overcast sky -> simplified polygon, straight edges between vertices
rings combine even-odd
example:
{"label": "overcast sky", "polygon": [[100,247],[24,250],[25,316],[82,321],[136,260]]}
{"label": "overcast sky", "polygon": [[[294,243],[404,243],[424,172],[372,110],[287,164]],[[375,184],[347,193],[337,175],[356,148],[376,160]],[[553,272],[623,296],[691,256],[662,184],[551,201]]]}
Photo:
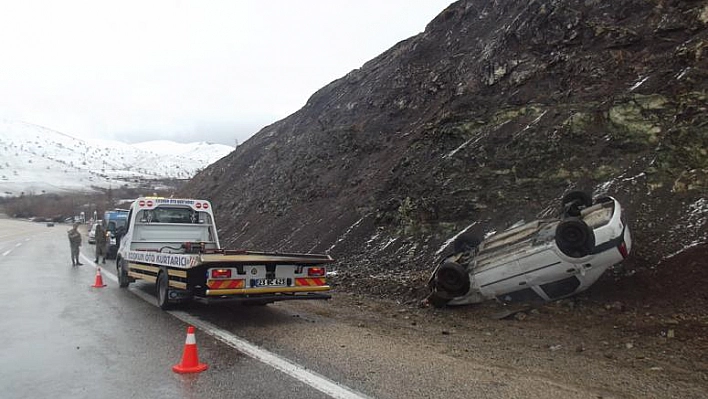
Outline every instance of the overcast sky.
{"label": "overcast sky", "polygon": [[242,142],[262,128],[297,111],[315,91],[362,65],[400,41],[422,32],[427,24],[450,4],[452,0],[143,0],[136,1],[95,0],[0,0],[0,118],[37,124],[80,138],[105,138],[131,142],[168,138],[179,142],[208,141],[234,145],[235,140]]}

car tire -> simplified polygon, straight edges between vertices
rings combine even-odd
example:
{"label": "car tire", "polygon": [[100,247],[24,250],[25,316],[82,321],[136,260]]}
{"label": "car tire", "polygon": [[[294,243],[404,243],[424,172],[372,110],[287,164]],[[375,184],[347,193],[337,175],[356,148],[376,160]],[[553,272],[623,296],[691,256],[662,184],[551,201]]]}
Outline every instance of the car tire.
{"label": "car tire", "polygon": [[590,254],[595,245],[595,238],[593,230],[583,221],[577,218],[567,218],[559,223],[556,228],[555,239],[558,248],[566,255],[575,258],[580,258]]}
{"label": "car tire", "polygon": [[159,307],[163,310],[168,310],[172,308],[172,304],[170,303],[168,297],[169,289],[169,284],[168,275],[166,270],[161,270],[158,275],[156,283],[156,291],[157,303]]}
{"label": "car tire", "polygon": [[118,259],[117,264],[117,275],[120,288],[127,288],[130,282],[130,278],[128,275],[128,267],[127,262],[123,259]]}
{"label": "car tire", "polygon": [[435,286],[438,292],[445,293],[453,297],[455,297],[463,295],[469,291],[470,285],[469,275],[463,266],[455,262],[446,262],[440,266],[436,273],[435,282]]}
{"label": "car tire", "polygon": [[592,204],[592,198],[590,194],[586,192],[582,191],[572,191],[564,196],[561,202],[564,216],[569,217],[576,217],[580,216],[580,212],[582,208],[590,207]]}

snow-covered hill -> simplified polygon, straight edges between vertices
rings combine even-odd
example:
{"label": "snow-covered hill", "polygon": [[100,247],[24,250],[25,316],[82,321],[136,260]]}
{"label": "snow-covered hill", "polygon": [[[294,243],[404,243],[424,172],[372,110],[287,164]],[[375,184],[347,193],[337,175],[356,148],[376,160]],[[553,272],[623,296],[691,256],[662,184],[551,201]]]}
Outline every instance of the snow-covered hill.
{"label": "snow-covered hill", "polygon": [[92,186],[106,188],[126,185],[133,186],[142,181],[167,178],[188,179],[207,166],[231,152],[234,148],[226,145],[197,142],[185,144],[168,141],[151,141],[135,144],[130,144],[109,140],[83,140],[46,128],[22,122],[0,120],[0,196],[19,196],[22,192],[39,194],[45,192],[88,191]]}

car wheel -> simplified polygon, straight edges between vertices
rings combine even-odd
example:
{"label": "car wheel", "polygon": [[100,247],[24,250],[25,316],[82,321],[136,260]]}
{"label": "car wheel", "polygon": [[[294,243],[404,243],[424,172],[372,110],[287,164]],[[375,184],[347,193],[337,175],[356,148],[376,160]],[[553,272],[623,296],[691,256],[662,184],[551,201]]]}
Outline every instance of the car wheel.
{"label": "car wheel", "polygon": [[582,191],[572,191],[564,196],[561,202],[563,210],[564,215],[568,217],[576,217],[580,216],[580,212],[582,208],[588,207],[592,205],[592,198],[589,193]]}
{"label": "car wheel", "polygon": [[569,218],[560,222],[556,228],[555,240],[558,247],[562,252],[568,256],[576,258],[584,257],[591,252],[595,245],[595,238],[593,230],[583,221],[577,218]]}
{"label": "car wheel", "polygon": [[453,297],[464,295],[470,289],[470,282],[468,273],[461,265],[455,262],[445,262],[438,270],[436,274],[435,284],[438,291],[442,291]]}
{"label": "car wheel", "polygon": [[169,310],[172,305],[168,299],[168,276],[166,271],[163,270],[159,272],[156,284],[156,290],[157,302],[159,307],[164,310]]}
{"label": "car wheel", "polygon": [[117,262],[117,273],[119,285],[120,288],[124,288],[128,287],[130,281],[127,272],[127,262],[123,259],[119,259]]}

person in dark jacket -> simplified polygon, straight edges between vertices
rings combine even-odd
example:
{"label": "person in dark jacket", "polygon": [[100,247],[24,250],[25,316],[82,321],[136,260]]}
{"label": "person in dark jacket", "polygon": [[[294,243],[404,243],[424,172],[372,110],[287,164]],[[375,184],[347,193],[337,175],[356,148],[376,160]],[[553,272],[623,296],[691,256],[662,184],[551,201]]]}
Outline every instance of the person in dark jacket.
{"label": "person in dark jacket", "polygon": [[79,257],[81,242],[82,241],[81,234],[78,230],[80,223],[76,222],[78,223],[74,223],[73,228],[68,231],[68,237],[70,244],[72,262],[72,266],[79,266],[83,264],[79,262]]}
{"label": "person in dark jacket", "polygon": [[106,263],[105,261],[107,249],[107,233],[104,228],[102,223],[100,223],[96,226],[95,235],[95,241],[96,239],[95,248],[95,262],[98,263],[100,257],[103,257],[102,263]]}

